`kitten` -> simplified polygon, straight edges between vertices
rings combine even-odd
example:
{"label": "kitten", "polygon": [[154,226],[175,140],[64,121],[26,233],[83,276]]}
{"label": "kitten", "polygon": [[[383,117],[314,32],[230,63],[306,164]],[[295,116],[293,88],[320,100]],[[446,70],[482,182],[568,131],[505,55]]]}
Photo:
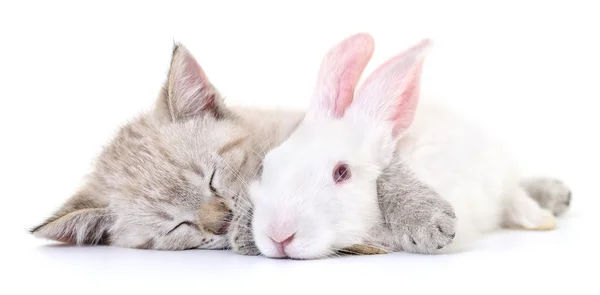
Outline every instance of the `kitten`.
{"label": "kitten", "polygon": [[302,113],[261,110],[232,109],[225,107],[223,99],[189,51],[181,45],[175,45],[167,80],[163,87],[153,110],[142,114],[124,126],[100,154],[91,173],[84,184],[66,203],[44,222],[30,231],[34,236],[77,245],[96,244],[145,249],[180,250],[193,248],[212,249],[223,249],[235,242],[234,251],[244,254],[257,254],[249,227],[251,208],[245,192],[246,183],[257,173],[266,149],[276,145],[286,137],[301,119]]}

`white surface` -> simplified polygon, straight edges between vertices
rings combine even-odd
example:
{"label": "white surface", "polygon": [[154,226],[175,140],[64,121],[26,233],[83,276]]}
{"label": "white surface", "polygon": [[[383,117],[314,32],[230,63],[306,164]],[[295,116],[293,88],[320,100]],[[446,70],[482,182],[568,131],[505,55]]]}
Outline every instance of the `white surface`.
{"label": "white surface", "polygon": [[[597,238],[592,233],[597,233],[597,227],[584,218],[574,214],[555,231],[542,233],[520,232],[502,232],[485,239],[477,249],[466,253],[442,256],[430,256],[401,253],[372,256],[348,256],[311,261],[283,260],[241,256],[225,251],[209,251],[195,250],[174,252],[147,251],[106,247],[79,248],[35,243],[28,239],[20,239],[17,247],[10,247],[8,278],[2,287],[8,289],[17,288],[19,292],[42,291],[52,294],[120,294],[126,290],[142,294],[187,293],[206,294],[212,292],[228,294],[254,292],[273,294],[328,294],[424,294],[459,291],[463,294],[563,294],[598,294],[595,269],[598,263],[596,252]],[[584,271],[587,266],[592,270]]]}
{"label": "white surface", "polygon": [[[40,294],[118,294],[130,291],[148,294],[261,292],[274,293],[393,294],[467,291],[472,294],[559,294],[570,290],[575,294],[598,294],[594,271],[583,267],[598,268],[598,175],[600,143],[598,136],[600,45],[597,29],[600,23],[594,1],[472,1],[380,1],[309,3],[250,1],[204,1],[148,3],[119,2],[98,4],[58,1],[7,1],[0,3],[0,87],[3,104],[0,108],[0,172],[2,200],[0,266],[2,273],[1,294],[30,291]],[[273,260],[213,251],[160,252],[110,248],[79,248],[50,246],[29,236],[25,230],[43,219],[75,190],[93,159],[119,125],[143,109],[150,108],[167,71],[173,38],[188,46],[230,104],[271,105],[303,107],[308,103],[319,61],[326,50],[338,40],[359,31],[371,32],[376,39],[376,51],[367,72],[401,49],[426,36],[437,42],[423,72],[425,92],[443,96],[453,107],[474,118],[509,145],[528,172],[556,176],[565,180],[574,190],[573,210],[552,233],[510,232],[492,236],[471,252],[449,256],[427,256],[403,254],[310,261]]]}
{"label": "white surface", "polygon": [[18,249],[11,249],[21,257],[13,257],[9,277],[15,276],[3,288],[17,287],[19,292],[36,291],[65,294],[120,294],[128,289],[140,294],[177,294],[174,292],[205,294],[209,291],[228,294],[262,291],[271,294],[310,294],[314,292],[336,294],[416,294],[459,291],[463,294],[508,294],[558,294],[568,292],[575,294],[597,294],[598,288],[593,280],[598,276],[592,271],[582,271],[583,267],[595,268],[589,255],[598,241],[590,232],[597,232],[597,226],[593,226],[581,217],[572,217],[556,231],[544,233],[525,233],[519,232],[503,233],[492,236],[472,252],[448,256],[427,256],[402,253],[363,257],[352,256],[311,261],[276,260],[259,257],[246,257],[223,251],[194,251],[173,252],[145,251],[105,247],[81,248],[59,246],[37,245],[30,240],[24,240]]}

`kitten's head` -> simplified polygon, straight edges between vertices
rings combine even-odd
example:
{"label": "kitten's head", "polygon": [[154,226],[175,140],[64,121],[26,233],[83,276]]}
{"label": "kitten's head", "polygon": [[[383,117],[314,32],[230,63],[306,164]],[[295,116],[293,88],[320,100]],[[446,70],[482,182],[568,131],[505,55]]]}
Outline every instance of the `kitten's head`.
{"label": "kitten's head", "polygon": [[241,121],[225,108],[222,98],[191,54],[183,46],[175,46],[168,77],[154,110],[141,116],[121,128],[116,136],[100,155],[92,172],[83,186],[54,214],[40,225],[31,230],[35,236],[68,243],[85,244],[101,244],[133,248],[176,250],[194,248],[216,249],[228,246],[226,234],[231,217],[232,203],[243,194],[242,185],[249,174],[254,172],[258,164],[256,157],[251,157],[254,148],[251,137]]}

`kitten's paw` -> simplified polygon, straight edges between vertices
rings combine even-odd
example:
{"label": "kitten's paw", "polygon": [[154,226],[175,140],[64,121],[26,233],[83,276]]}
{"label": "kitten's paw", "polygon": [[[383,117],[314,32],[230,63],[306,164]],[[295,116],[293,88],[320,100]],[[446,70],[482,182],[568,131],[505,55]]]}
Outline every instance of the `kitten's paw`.
{"label": "kitten's paw", "polygon": [[231,248],[235,253],[243,255],[248,255],[255,256],[261,254],[256,245],[255,244],[254,239],[251,228],[251,222],[250,218],[241,218],[235,219],[232,228],[229,233],[229,240]]}
{"label": "kitten's paw", "polygon": [[538,177],[536,178],[528,178],[523,181],[522,185],[532,199],[534,199],[541,207],[550,211],[556,216],[561,216],[568,210],[571,205],[572,195],[571,189],[562,181],[554,178],[542,177]]}
{"label": "kitten's paw", "polygon": [[256,246],[252,235],[250,231],[243,230],[241,231],[234,231],[231,233],[230,240],[231,249],[237,254],[255,256],[260,254],[260,252]]}
{"label": "kitten's paw", "polygon": [[232,250],[236,253],[242,255],[253,256],[257,256],[261,254],[260,252],[254,243],[244,243],[242,244],[236,244],[232,245]]}
{"label": "kitten's paw", "polygon": [[413,215],[406,227],[405,233],[400,238],[400,244],[403,250],[407,252],[426,254],[431,254],[451,243],[455,237],[456,223],[456,217],[453,210],[450,205],[440,200],[440,202],[433,202],[432,206],[424,210],[409,212]]}

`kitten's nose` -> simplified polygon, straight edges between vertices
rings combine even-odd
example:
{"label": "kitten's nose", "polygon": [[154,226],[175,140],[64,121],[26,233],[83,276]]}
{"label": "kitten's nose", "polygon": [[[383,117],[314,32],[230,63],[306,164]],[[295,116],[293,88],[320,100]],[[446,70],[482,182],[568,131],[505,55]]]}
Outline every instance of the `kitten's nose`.
{"label": "kitten's nose", "polygon": [[292,242],[295,235],[295,233],[294,233],[290,235],[269,235],[269,237],[273,242],[277,249],[279,253],[283,255],[287,255],[285,248],[286,247]]}

